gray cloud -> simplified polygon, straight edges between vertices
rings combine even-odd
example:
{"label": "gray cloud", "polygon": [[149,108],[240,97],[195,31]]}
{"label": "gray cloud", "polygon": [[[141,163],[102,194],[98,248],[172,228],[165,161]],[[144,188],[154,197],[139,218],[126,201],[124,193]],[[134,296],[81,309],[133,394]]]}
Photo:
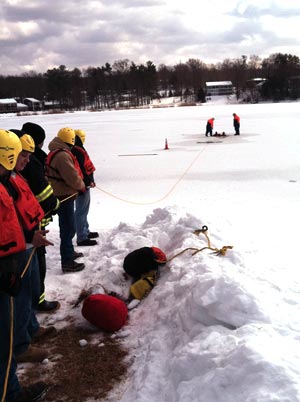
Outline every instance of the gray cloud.
{"label": "gray cloud", "polygon": [[[1,56],[0,61],[0,74],[19,73],[25,72],[29,69],[44,72],[48,69],[63,64],[70,68],[102,65],[106,62],[110,63],[125,58],[140,64],[150,59],[156,64],[164,63],[172,64],[192,58],[198,58],[206,62],[222,61],[225,57],[234,58],[246,54],[268,55],[280,46],[287,46],[286,53],[291,46],[299,51],[299,38],[291,38],[284,34],[280,35],[276,30],[266,30],[261,17],[268,15],[285,19],[300,14],[300,7],[294,10],[277,7],[261,8],[250,5],[242,8],[239,0],[229,15],[233,22],[229,27],[222,29],[217,25],[215,30],[207,31],[202,27],[211,15],[206,15],[205,10],[199,14],[199,26],[190,26],[183,19],[185,8],[170,9],[170,0],[66,0],[62,2],[58,0],[28,0],[22,3],[12,3],[2,0],[0,7],[1,30],[0,35]],[[37,24],[32,31],[26,29],[26,24]],[[164,11],[167,2],[169,6],[168,12]],[[23,26],[18,25],[22,22]]]}
{"label": "gray cloud", "polygon": [[102,3],[107,5],[116,4],[123,8],[136,8],[153,7],[162,5],[166,5],[164,0],[127,0],[127,4],[125,0],[103,0]]}
{"label": "gray cloud", "polygon": [[241,9],[242,2],[239,2],[232,13],[229,13],[234,16],[241,16],[245,18],[258,18],[264,16],[271,16],[279,18],[289,18],[297,16],[300,16],[300,7],[292,7],[287,8],[278,6],[274,1],[271,5],[267,6],[258,7],[252,4],[247,6],[244,10],[243,6]]}

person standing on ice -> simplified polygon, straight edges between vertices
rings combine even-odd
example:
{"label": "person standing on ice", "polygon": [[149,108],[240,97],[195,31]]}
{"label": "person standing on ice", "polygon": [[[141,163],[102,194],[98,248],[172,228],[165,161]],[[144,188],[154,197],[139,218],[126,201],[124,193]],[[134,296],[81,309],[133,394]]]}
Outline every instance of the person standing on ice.
{"label": "person standing on ice", "polygon": [[206,127],[206,131],[205,136],[208,136],[209,133],[211,137],[212,135],[214,123],[215,118],[211,118],[209,119],[208,119]]}
{"label": "person standing on ice", "polygon": [[[27,122],[22,125],[22,130],[33,138],[35,144],[35,148],[28,163],[22,171],[22,175],[27,181],[31,190],[39,202],[44,211],[45,215],[41,223],[41,228],[44,229],[52,220],[52,215],[56,214],[60,203],[57,197],[54,195],[53,190],[45,175],[45,163],[47,155],[42,149],[46,135],[44,129],[37,124],[31,122]],[[40,247],[36,249],[39,264],[40,282],[40,297],[37,309],[38,311],[47,313],[56,311],[61,306],[57,300],[49,301],[45,299],[45,280],[47,267],[46,262],[46,247]]]}
{"label": "person standing on ice", "polygon": [[26,242],[26,249],[18,254],[18,269],[21,274],[29,261],[27,269],[22,276],[22,284],[20,292],[15,298],[14,329],[14,336],[13,349],[18,363],[29,362],[42,362],[48,355],[48,350],[39,347],[32,346],[32,343],[56,331],[54,327],[41,327],[37,319],[35,311],[38,305],[40,293],[40,277],[38,257],[35,251],[39,248],[54,245],[46,239],[45,234],[49,232],[40,227],[41,222],[44,217],[44,212],[39,202],[32,191],[29,184],[22,175],[25,168],[33,155],[35,148],[35,144],[33,138],[21,130],[11,130],[19,137],[23,150],[19,153],[15,167],[10,176],[9,180],[13,188],[18,189],[13,197],[17,209],[20,216],[20,220]]}
{"label": "person standing on ice", "polygon": [[46,160],[47,176],[53,188],[54,194],[61,202],[58,211],[60,234],[60,250],[62,271],[65,273],[79,272],[85,268],[85,264],[74,261],[84,254],[75,252],[72,240],[76,233],[75,224],[74,202],[77,196],[81,192],[85,192],[86,188],[82,178],[83,176],[77,161],[71,150],[75,143],[75,132],[72,128],[64,127],[58,131],[57,135],[50,143],[48,147],[50,151]]}
{"label": "person standing on ice", "polygon": [[235,134],[233,135],[240,135],[240,117],[235,113],[233,113],[233,125],[235,130]]}
{"label": "person standing on ice", "polygon": [[[30,242],[34,247],[52,244],[46,240],[44,231],[33,231],[29,230],[36,222],[31,220],[39,206],[38,202],[34,197],[24,179],[13,172],[22,151],[22,163],[29,157],[22,150],[22,142],[15,133],[0,128],[0,194],[1,214],[0,265],[0,386],[0,401],[23,402],[37,401],[47,390],[47,384],[43,382],[38,382],[26,387],[21,387],[16,371],[17,367],[15,344],[15,336],[20,336],[15,325],[20,317],[20,304],[15,300],[19,297],[19,303],[23,297],[23,302],[31,305],[31,296],[28,291],[30,287],[30,278],[28,274],[30,270],[29,264],[25,273],[24,265],[20,264],[23,254],[27,252],[27,246],[26,241]],[[25,138],[25,144],[31,146],[30,139]],[[29,241],[28,235],[33,235]]]}
{"label": "person standing on ice", "polygon": [[75,156],[77,160],[83,175],[83,180],[86,187],[86,191],[79,194],[75,201],[75,225],[77,237],[77,246],[92,246],[98,243],[94,239],[99,237],[99,233],[90,231],[87,217],[89,212],[90,204],[90,188],[95,187],[94,176],[93,174],[96,169],[83,145],[85,141],[86,135],[85,131],[77,129],[79,130],[75,130],[76,137],[75,138],[75,144],[72,150],[73,155]]}

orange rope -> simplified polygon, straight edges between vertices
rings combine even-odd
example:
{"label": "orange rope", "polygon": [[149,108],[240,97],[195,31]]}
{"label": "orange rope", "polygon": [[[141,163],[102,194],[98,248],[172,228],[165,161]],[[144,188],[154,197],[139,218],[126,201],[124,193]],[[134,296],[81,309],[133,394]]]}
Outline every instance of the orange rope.
{"label": "orange rope", "polygon": [[184,171],[173,185],[166,194],[159,199],[153,201],[145,202],[137,202],[125,199],[121,197],[115,195],[97,186],[95,186],[98,190],[114,198],[127,203],[138,205],[149,205],[154,204],[160,202],[169,196],[174,190],[178,184],[182,181],[184,177],[189,171],[196,162],[205,149],[207,147],[203,147],[201,151],[199,151],[197,155],[190,164]]}

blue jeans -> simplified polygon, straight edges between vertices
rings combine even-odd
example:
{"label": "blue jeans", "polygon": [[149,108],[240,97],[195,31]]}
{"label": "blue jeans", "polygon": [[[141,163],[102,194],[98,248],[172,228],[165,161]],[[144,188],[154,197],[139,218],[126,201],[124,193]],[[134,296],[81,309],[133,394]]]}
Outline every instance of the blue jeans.
{"label": "blue jeans", "polygon": [[59,207],[58,212],[60,232],[60,247],[61,263],[64,264],[69,262],[73,260],[74,253],[74,249],[73,245],[72,240],[75,234],[75,222],[74,203],[74,199],[69,199],[69,200],[62,202]]}
{"label": "blue jeans", "polygon": [[[36,253],[34,253],[30,263],[26,272],[22,279],[22,284],[20,293],[15,298],[15,315],[14,313],[15,321],[14,352],[16,356],[26,351],[31,342],[32,337],[39,329],[39,324],[36,317],[35,312],[39,299],[40,285],[38,259]],[[33,250],[33,247],[18,254],[18,263],[19,273],[22,273],[28,261]]]}
{"label": "blue jeans", "polygon": [[[10,347],[10,338],[11,320],[13,320],[14,310],[14,299],[8,295],[4,293],[0,293],[0,361],[0,400],[2,400],[4,390],[4,386],[6,374],[8,368]],[[8,379],[6,397],[5,401],[12,399],[20,392],[21,388],[16,373],[17,366],[16,359],[13,353],[10,367]]]}
{"label": "blue jeans", "polygon": [[87,239],[88,238],[89,230],[89,226],[87,218],[90,206],[90,189],[87,189],[84,193],[77,196],[75,203],[76,207],[75,212],[75,224],[76,228],[77,240],[79,242]]}

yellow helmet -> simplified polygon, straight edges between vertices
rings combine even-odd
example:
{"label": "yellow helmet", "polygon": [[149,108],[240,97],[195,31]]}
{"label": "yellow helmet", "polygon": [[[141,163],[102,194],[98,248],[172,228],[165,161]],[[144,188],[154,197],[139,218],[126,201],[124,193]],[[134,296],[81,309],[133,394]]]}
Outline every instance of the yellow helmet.
{"label": "yellow helmet", "polygon": [[35,148],[35,143],[32,137],[28,134],[23,134],[20,138],[21,144],[22,146],[22,150],[25,151],[32,153],[34,152]]}
{"label": "yellow helmet", "polygon": [[72,128],[66,127],[59,130],[57,136],[59,138],[64,142],[68,144],[73,145],[75,144],[75,136],[76,138],[75,132]]}
{"label": "yellow helmet", "polygon": [[0,163],[5,169],[9,170],[13,170],[16,164],[19,153],[22,151],[22,146],[19,137],[14,133],[8,130],[0,129]]}
{"label": "yellow helmet", "polygon": [[79,129],[75,130],[76,137],[77,135],[81,140],[82,144],[84,144],[86,138],[86,134],[84,130]]}

